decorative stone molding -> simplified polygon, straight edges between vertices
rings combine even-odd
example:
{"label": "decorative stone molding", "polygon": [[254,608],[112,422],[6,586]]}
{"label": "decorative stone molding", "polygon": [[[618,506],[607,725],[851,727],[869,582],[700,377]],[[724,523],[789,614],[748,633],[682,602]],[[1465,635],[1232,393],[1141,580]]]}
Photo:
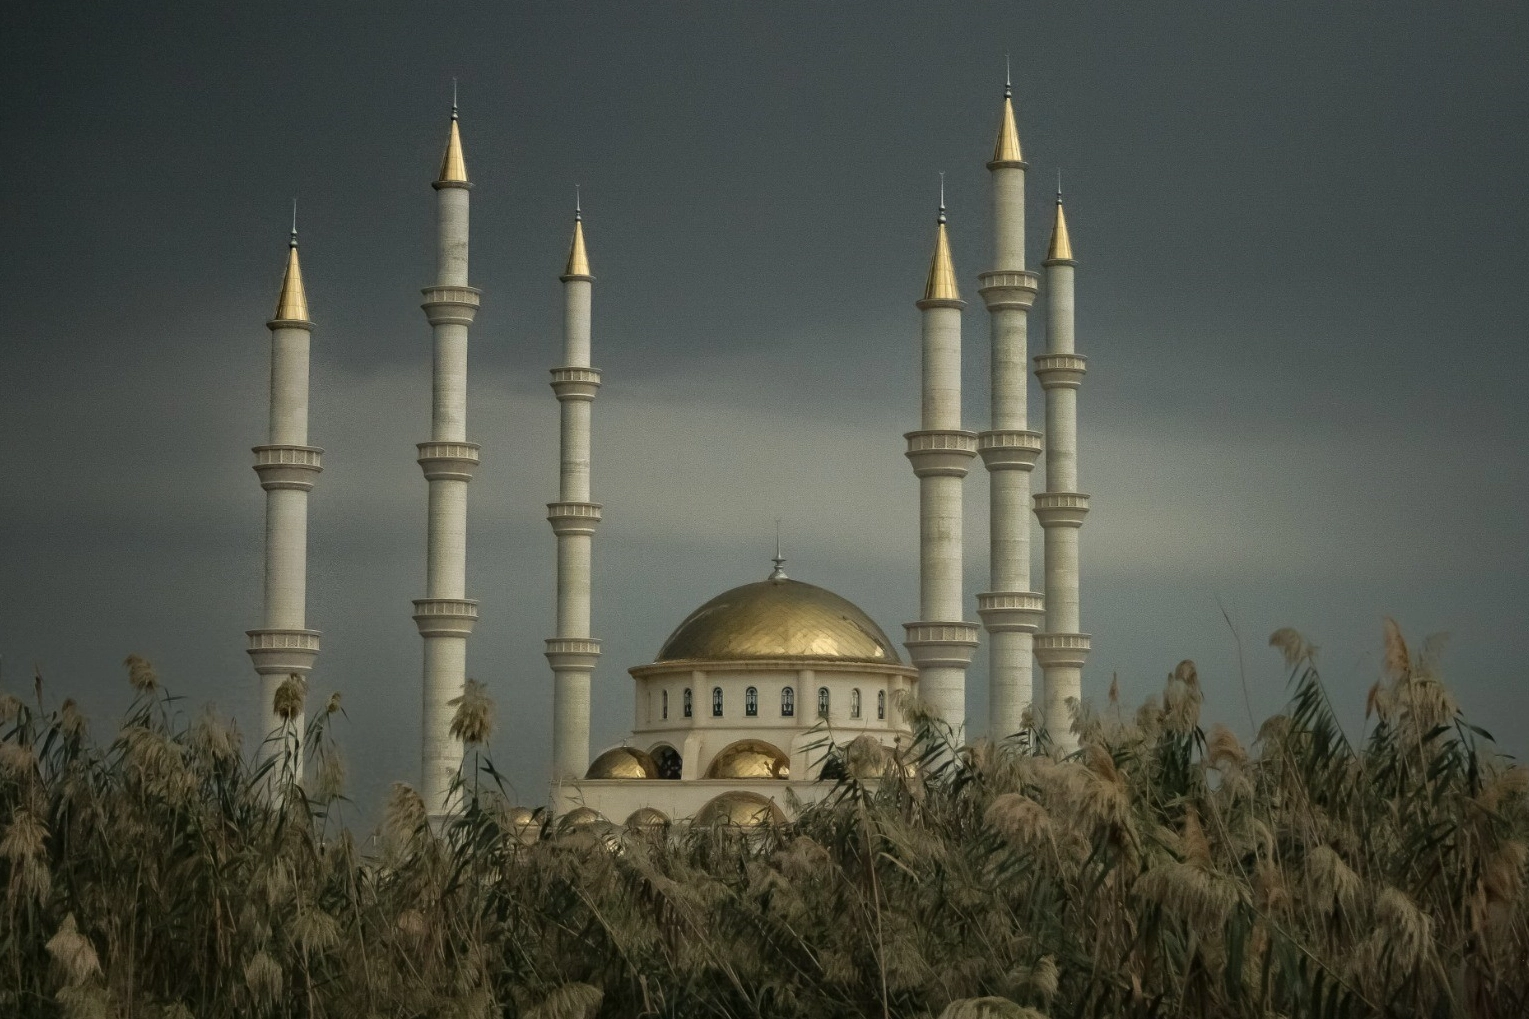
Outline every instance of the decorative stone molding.
{"label": "decorative stone molding", "polygon": [[547,504],[548,510],[547,517],[556,535],[581,534],[593,535],[602,517],[602,504],[582,502],[555,502]]}
{"label": "decorative stone molding", "polygon": [[975,432],[960,430],[922,430],[905,433],[908,446],[905,454],[913,465],[917,477],[938,476],[965,477],[969,470],[969,462],[977,453],[977,436]]}
{"label": "decorative stone molding", "polygon": [[461,286],[435,286],[422,289],[425,300],[421,305],[431,325],[454,324],[468,326],[472,324],[480,304],[480,292],[477,288]]}
{"label": "decorative stone molding", "polygon": [[266,324],[270,330],[287,329],[300,329],[311,332],[314,324],[309,320],[303,319],[271,319]]}
{"label": "decorative stone molding", "polygon": [[551,385],[558,400],[593,400],[601,383],[601,372],[597,369],[585,367],[562,367],[551,369],[552,380]]}
{"label": "decorative stone molding", "polygon": [[262,628],[246,631],[248,639],[247,651],[258,673],[275,675],[304,674],[310,672],[320,649],[320,631],[305,629]]}
{"label": "decorative stone molding", "polygon": [[1038,592],[987,592],[977,594],[978,614],[988,632],[1037,632],[1044,618],[1044,597]]}
{"label": "decorative stone molding", "polygon": [[478,603],[474,600],[437,598],[414,600],[415,612],[413,617],[422,636],[466,637],[471,633],[478,618]]}
{"label": "decorative stone molding", "polygon": [[1043,389],[1062,388],[1080,388],[1082,378],[1086,371],[1086,357],[1075,354],[1048,354],[1037,355],[1034,359],[1036,365],[1035,373]]}
{"label": "decorative stone molding", "polygon": [[970,664],[979,642],[979,627],[976,623],[961,621],[922,621],[904,624],[906,637],[904,644],[914,665],[920,667],[965,667]]}
{"label": "decorative stone molding", "polygon": [[1060,526],[1067,527],[1081,527],[1089,508],[1089,496],[1081,493],[1061,492],[1036,493],[1033,497],[1034,511],[1042,527]]}
{"label": "decorative stone molding", "polygon": [[588,638],[552,638],[545,641],[546,649],[544,653],[553,669],[559,671],[593,671],[601,652],[601,643],[598,639]]}
{"label": "decorative stone molding", "polygon": [[1091,634],[1037,634],[1034,639],[1033,652],[1036,659],[1044,668],[1056,666],[1068,666],[1082,668],[1091,649]]}
{"label": "decorative stone molding", "polygon": [[1042,451],[1042,437],[1039,432],[1024,430],[990,430],[978,434],[977,450],[989,471],[1009,469],[1031,470],[1038,460]]}
{"label": "decorative stone molding", "polygon": [[262,488],[266,490],[279,489],[311,490],[314,486],[316,475],[322,471],[321,461],[322,449],[318,447],[291,445],[272,444],[251,447],[256,459],[253,468],[259,476]]}
{"label": "decorative stone molding", "polygon": [[419,456],[418,461],[427,480],[449,480],[470,481],[480,461],[480,444],[464,442],[432,442],[418,443]]}
{"label": "decorative stone molding", "polygon": [[1030,309],[1035,301],[1039,284],[1039,275],[1030,271],[994,270],[979,274],[980,292],[989,311],[1012,309]]}

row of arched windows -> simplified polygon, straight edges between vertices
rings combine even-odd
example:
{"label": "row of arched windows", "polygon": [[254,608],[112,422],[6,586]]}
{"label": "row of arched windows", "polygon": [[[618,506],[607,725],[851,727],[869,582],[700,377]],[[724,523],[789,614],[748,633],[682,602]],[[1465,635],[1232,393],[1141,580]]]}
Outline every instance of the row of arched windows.
{"label": "row of arched windows", "polygon": [[[781,689],[780,711],[781,717],[793,717],[795,713],[795,687],[788,686]],[[759,709],[758,688],[749,685],[744,693],[744,713],[746,717],[757,717]],[[821,686],[817,692],[817,717],[827,718],[830,712],[831,696],[829,688]],[[849,718],[862,718],[862,695],[859,688],[853,688],[850,693]],[[724,692],[719,686],[712,689],[712,717],[724,717]],[[690,688],[685,688],[682,693],[682,711],[685,718],[694,717],[693,695]],[[877,693],[877,720],[886,719],[886,692],[880,689]],[[661,717],[666,720],[669,716],[669,693],[664,689],[661,693]]]}

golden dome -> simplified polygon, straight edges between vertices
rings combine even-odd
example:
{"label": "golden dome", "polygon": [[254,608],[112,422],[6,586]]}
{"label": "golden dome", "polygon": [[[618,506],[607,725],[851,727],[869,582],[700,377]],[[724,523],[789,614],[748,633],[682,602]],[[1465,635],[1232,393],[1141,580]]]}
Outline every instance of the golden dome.
{"label": "golden dome", "polygon": [[789,759],[781,750],[766,741],[754,739],[743,739],[728,745],[713,760],[707,770],[705,779],[789,779]]}
{"label": "golden dome", "polygon": [[656,763],[648,754],[636,748],[623,746],[614,748],[599,755],[590,766],[586,774],[586,779],[656,779],[660,777]]}
{"label": "golden dome", "polygon": [[595,824],[606,823],[605,817],[593,808],[582,806],[570,811],[559,819],[559,830],[565,832]]}
{"label": "golden dome", "polygon": [[651,807],[642,807],[634,811],[626,820],[625,827],[632,829],[650,829],[667,827],[671,821],[663,812]]}
{"label": "golden dome", "polygon": [[863,611],[836,594],[815,586],[782,577],[745,585],[720,594],[690,614],[666,640],[655,661],[764,659],[777,658],[829,659],[900,664],[900,659],[886,635]]}
{"label": "golden dome", "polygon": [[522,845],[530,845],[540,838],[540,823],[534,811],[526,807],[518,806],[507,810],[504,819],[504,827],[510,831],[516,842]]}
{"label": "golden dome", "polygon": [[744,827],[750,827],[785,823],[784,814],[774,802],[757,793],[740,790],[735,790],[720,794],[703,806],[694,819],[694,824],[700,826],[730,825]]}

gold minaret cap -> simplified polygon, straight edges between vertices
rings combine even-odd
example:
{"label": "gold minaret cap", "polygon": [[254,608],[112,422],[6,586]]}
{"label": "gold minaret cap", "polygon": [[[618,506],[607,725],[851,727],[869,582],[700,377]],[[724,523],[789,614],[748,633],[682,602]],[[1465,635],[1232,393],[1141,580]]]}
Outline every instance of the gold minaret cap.
{"label": "gold minaret cap", "polygon": [[309,313],[299,260],[296,225],[296,204],[294,200],[293,226],[290,234],[288,259],[283,282],[273,321],[289,321],[309,322]]}
{"label": "gold minaret cap", "polygon": [[959,301],[960,297],[947,232],[943,174],[941,174],[941,197],[938,220],[936,243],[927,278],[922,301]]}
{"label": "gold minaret cap", "polygon": [[454,92],[449,136],[443,157],[437,184],[468,184],[468,179],[460,136],[459,119],[454,80]]}
{"label": "gold minaret cap", "polygon": [[1064,213],[1061,191],[1059,186],[1057,194],[1055,220],[1046,262],[1072,262],[1074,257]]}
{"label": "gold minaret cap", "polygon": [[593,279],[588,258],[582,227],[581,201],[576,187],[575,224],[568,257],[562,279],[567,280],[581,278]]}
{"label": "gold minaret cap", "polygon": [[1000,126],[989,167],[997,164],[1023,163],[1023,159],[1016,122],[1012,98],[1012,87],[1006,61],[1006,76],[1003,107]]}

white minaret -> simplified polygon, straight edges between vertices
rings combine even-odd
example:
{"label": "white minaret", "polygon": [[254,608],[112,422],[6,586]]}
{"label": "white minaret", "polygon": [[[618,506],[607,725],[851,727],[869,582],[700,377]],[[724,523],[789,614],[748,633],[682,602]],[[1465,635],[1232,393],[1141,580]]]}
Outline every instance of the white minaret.
{"label": "white minaret", "polygon": [[1078,493],[1077,396],[1085,370],[1085,358],[1075,353],[1074,324],[1074,270],[1075,264],[1058,187],[1054,227],[1045,266],[1046,271],[1048,352],[1035,357],[1036,373],[1046,397],[1046,491],[1034,497],[1035,512],[1045,533],[1045,629],[1034,638],[1034,655],[1044,671],[1044,724],[1053,745],[1068,752],[1077,748],[1068,701],[1081,697],[1081,673],[1090,649],[1090,635],[1080,632],[1079,585],[1079,533],[1089,506],[1088,495]]}
{"label": "white minaret", "polygon": [[1014,115],[1011,83],[1006,79],[1001,121],[989,169],[992,176],[994,223],[994,269],[979,276],[982,295],[990,315],[991,426],[978,436],[978,450],[990,475],[990,591],[977,594],[978,612],[989,635],[990,691],[990,735],[997,741],[1022,731],[1024,713],[1032,701],[1032,640],[1043,614],[1043,600],[1031,587],[1030,519],[1031,473],[1041,451],[1041,436],[1027,427],[1028,354],[1027,349],[1028,313],[1036,297],[1038,276],[1025,270],[1025,183],[1027,163],[1023,160]]}
{"label": "white minaret", "polygon": [[436,284],[423,290],[423,308],[433,329],[434,345],[431,441],[418,444],[418,460],[429,483],[426,598],[414,601],[414,619],[424,640],[421,793],[428,810],[437,815],[449,809],[448,795],[463,756],[462,744],[449,731],[455,708],[450,703],[461,695],[465,684],[467,639],[478,617],[478,603],[465,597],[467,486],[478,464],[480,447],[466,439],[467,361],[468,331],[479,305],[479,291],[468,285],[469,188],[460,138],[457,108],[454,100],[449,136],[438,180],[433,184],[438,196],[438,255]]}
{"label": "white minaret", "polygon": [[548,504],[548,518],[557,539],[556,636],[546,641],[546,654],[554,674],[553,721],[553,782],[582,778],[589,764],[590,698],[591,677],[600,652],[600,642],[591,637],[591,589],[592,537],[601,518],[601,506],[591,501],[591,407],[600,383],[600,372],[591,366],[591,323],[592,277],[583,234],[581,208],[576,200],[575,222],[568,259],[561,279],[564,285],[565,311],[563,366],[552,369],[552,387],[561,406],[559,501]]}
{"label": "white minaret", "polygon": [[958,743],[965,735],[965,675],[977,644],[977,624],[963,621],[962,481],[976,452],[977,435],[961,429],[961,310],[965,304],[960,300],[948,241],[942,181],[936,243],[923,297],[916,305],[922,313],[922,403],[921,430],[906,433],[907,455],[920,482],[920,621],[906,624],[906,646],[919,674],[919,694],[951,728]]}
{"label": "white minaret", "polygon": [[[285,275],[274,318],[266,324],[271,332],[270,413],[267,443],[254,447],[255,470],[266,493],[266,532],[264,614],[261,628],[248,631],[248,652],[261,679],[261,740],[267,739],[284,725],[272,704],[278,686],[291,675],[307,676],[319,651],[320,633],[305,626],[308,495],[321,469],[321,449],[308,444],[310,319],[299,262],[295,206]],[[292,720],[299,740],[305,725],[301,713]],[[296,771],[301,774],[300,742]]]}

